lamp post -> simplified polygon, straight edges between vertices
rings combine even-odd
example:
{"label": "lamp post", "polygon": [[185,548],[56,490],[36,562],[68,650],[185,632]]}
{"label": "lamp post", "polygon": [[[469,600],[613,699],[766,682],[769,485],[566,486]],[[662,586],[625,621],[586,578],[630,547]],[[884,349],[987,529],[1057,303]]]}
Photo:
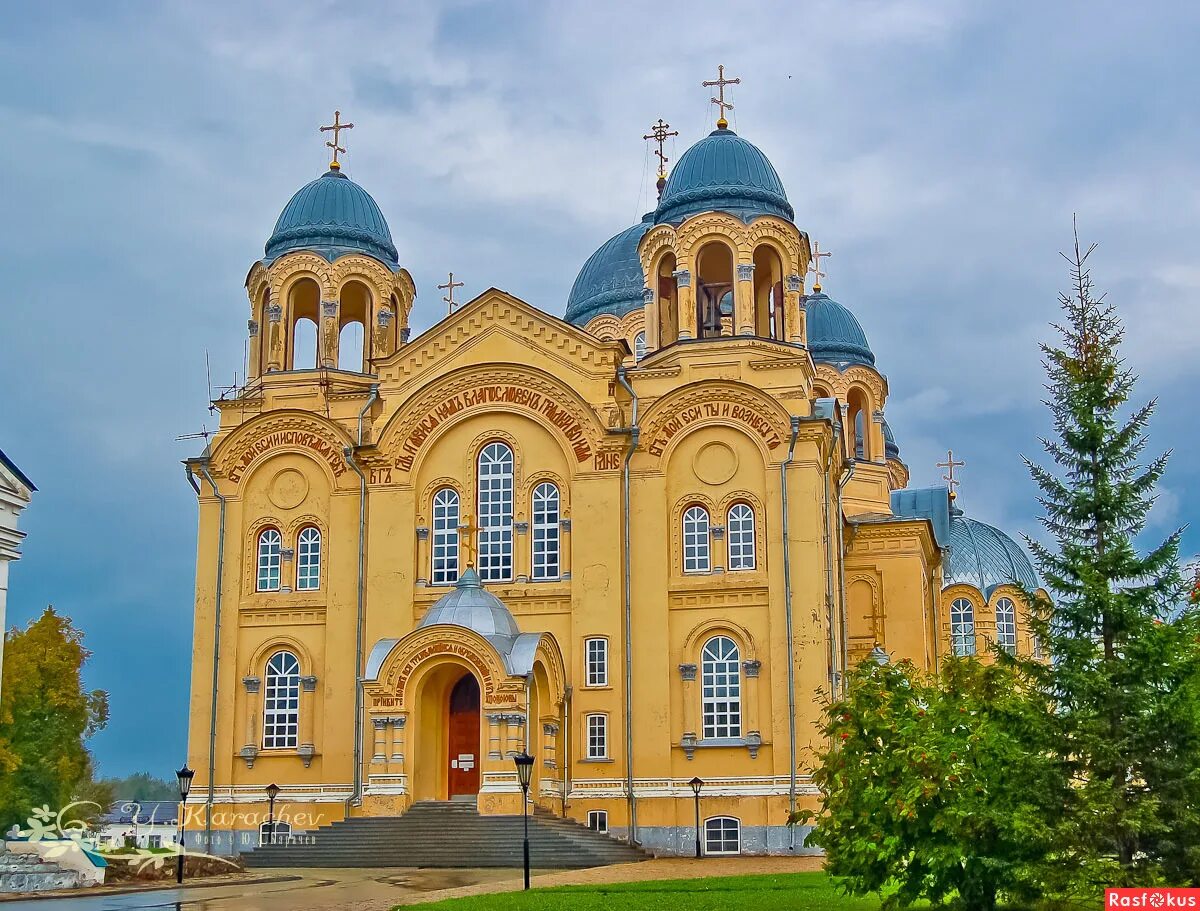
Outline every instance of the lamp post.
{"label": "lamp post", "polygon": [[700,813],[700,796],[701,790],[704,785],[704,781],[698,777],[694,777],[689,783],[694,795],[695,817],[695,854],[696,858],[702,857],[701,844]]}
{"label": "lamp post", "polygon": [[280,792],[280,789],[274,782],[267,786],[266,791],[269,803],[269,815],[268,828],[270,841],[269,844],[275,844],[274,803]]}
{"label": "lamp post", "polygon": [[176,877],[179,884],[183,884],[184,874],[184,855],[183,840],[185,806],[195,772],[185,764],[176,772],[181,805],[179,815],[178,830],[179,834]]}
{"label": "lamp post", "polygon": [[535,760],[526,750],[513,757],[523,795],[522,804],[524,829],[523,848],[524,890],[530,889],[530,861],[528,827],[528,810],[527,803],[533,765]]}

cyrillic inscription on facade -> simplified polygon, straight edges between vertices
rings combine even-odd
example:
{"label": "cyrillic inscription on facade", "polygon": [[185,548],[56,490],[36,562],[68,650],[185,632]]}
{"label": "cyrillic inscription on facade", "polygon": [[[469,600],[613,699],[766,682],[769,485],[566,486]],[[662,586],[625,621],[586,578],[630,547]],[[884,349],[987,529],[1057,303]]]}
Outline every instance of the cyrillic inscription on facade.
{"label": "cyrillic inscription on facade", "polygon": [[661,456],[671,439],[682,430],[699,421],[713,418],[734,420],[745,425],[763,439],[768,449],[774,449],[783,441],[771,421],[749,407],[729,402],[707,402],[685,408],[660,426],[648,446],[648,452],[654,456]]}
{"label": "cyrillic inscription on facade", "polygon": [[396,460],[396,467],[406,471],[411,470],[417,453],[424,442],[437,427],[460,412],[473,406],[493,404],[512,405],[533,412],[564,434],[579,462],[585,462],[591,458],[592,450],[583,425],[563,406],[547,395],[519,385],[485,385],[447,397],[427,411],[401,445],[401,453]]}
{"label": "cyrillic inscription on facade", "polygon": [[258,455],[276,448],[305,448],[317,453],[330,468],[335,478],[341,476],[347,468],[340,445],[310,431],[281,430],[266,433],[246,446],[235,459],[235,464],[229,469],[228,476],[231,481],[238,482],[246,469]]}

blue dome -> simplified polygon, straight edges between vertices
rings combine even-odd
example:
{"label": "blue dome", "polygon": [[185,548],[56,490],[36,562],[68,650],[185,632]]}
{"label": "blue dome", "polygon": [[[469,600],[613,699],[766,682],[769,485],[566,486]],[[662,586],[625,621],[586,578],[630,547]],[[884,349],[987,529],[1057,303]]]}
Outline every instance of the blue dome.
{"label": "blue dome", "polygon": [[692,146],[681,156],[664,189],[655,216],[656,223],[679,222],[691,215],[707,211],[725,211],[748,221],[757,215],[772,215],[792,220],[794,213],[779,177],[769,160],[756,146],[727,129],[718,129]]}
{"label": "blue dome", "polygon": [[865,333],[858,321],[849,310],[823,293],[809,294],[805,299],[808,348],[814,361],[831,364],[841,369],[853,364],[874,367],[875,357],[870,348]]}
{"label": "blue dome", "polygon": [[882,423],[882,429],[885,446],[885,457],[889,460],[899,460],[900,456],[900,450],[889,424],[885,418]]}
{"label": "blue dome", "polygon": [[950,523],[949,552],[945,567],[943,585],[965,583],[978,589],[988,598],[998,585],[1016,583],[1030,589],[1037,589],[1039,585],[1038,577],[1025,551],[1006,534],[993,526],[966,517],[957,509],[952,509]]}
{"label": "blue dome", "polygon": [[300,250],[316,252],[331,261],[344,254],[359,253],[374,257],[393,268],[398,268],[397,253],[387,224],[377,204],[365,190],[336,169],[332,169],[296,192],[280,215],[265,249],[266,261],[270,262],[289,252]]}
{"label": "blue dome", "polygon": [[642,221],[611,238],[590,256],[581,269],[570,293],[564,319],[581,327],[600,314],[610,314],[620,317],[642,306],[645,282],[638,253],[639,242],[654,223],[652,213],[645,216]]}

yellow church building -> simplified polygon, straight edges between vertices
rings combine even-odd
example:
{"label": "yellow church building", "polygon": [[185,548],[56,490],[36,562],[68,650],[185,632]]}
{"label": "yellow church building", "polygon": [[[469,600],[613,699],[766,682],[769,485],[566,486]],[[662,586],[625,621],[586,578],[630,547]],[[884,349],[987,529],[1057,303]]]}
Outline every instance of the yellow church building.
{"label": "yellow church building", "polygon": [[495,288],[458,307],[416,338],[409,332],[417,291],[377,203],[336,162],[292,196],[247,278],[249,373],[245,386],[218,401],[220,428],[201,455],[185,463],[200,504],[188,764],[197,770],[186,816],[190,840],[224,853],[255,845],[268,815],[267,784],[281,789],[273,810],[293,836],[346,820],[400,816],[424,801],[471,801],[483,817],[523,812],[514,754],[535,756],[530,804],[657,853],[692,853],[696,835],[692,779],[700,778],[702,847],[709,854],[800,852],[806,832],[785,827],[790,809],[816,806],[811,774],[819,701],[857,661],[909,659],[932,670],[946,654],[1034,649],[1015,584],[1038,585],[1026,554],[1003,532],[962,515],[947,488],[912,489],[886,416],[890,387],[853,312],[821,291],[820,257],[766,155],[721,120],[663,175],[656,209],[600,246],[582,267],[561,316]]}

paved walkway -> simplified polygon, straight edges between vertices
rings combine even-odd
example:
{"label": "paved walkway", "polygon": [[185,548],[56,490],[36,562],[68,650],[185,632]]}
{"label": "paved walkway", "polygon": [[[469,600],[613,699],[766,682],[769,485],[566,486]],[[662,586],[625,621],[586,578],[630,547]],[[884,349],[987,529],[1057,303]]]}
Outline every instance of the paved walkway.
{"label": "paved walkway", "polygon": [[[514,891],[522,888],[522,872],[518,869],[455,869],[366,868],[360,869],[284,869],[252,872],[222,877],[220,883],[195,883],[182,888],[156,889],[119,894],[96,892],[87,895],[57,893],[56,897],[1,902],[0,911],[223,911],[388,911],[393,907],[477,894]],[[534,871],[533,886],[569,885],[820,870],[821,857],[740,857],[736,858],[667,858],[572,871]]]}

